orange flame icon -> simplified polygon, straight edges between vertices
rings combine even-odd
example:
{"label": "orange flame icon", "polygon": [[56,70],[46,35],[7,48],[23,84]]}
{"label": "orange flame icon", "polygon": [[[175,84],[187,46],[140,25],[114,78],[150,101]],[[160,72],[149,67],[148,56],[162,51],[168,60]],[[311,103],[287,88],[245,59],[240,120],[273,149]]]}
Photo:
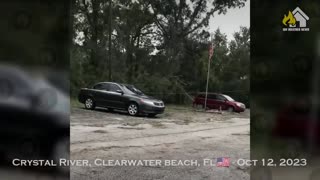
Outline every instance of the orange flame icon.
{"label": "orange flame icon", "polygon": [[288,26],[288,24],[291,25],[295,25],[296,24],[296,20],[291,11],[289,11],[288,16],[284,15],[284,17],[282,21],[282,23],[286,26]]}

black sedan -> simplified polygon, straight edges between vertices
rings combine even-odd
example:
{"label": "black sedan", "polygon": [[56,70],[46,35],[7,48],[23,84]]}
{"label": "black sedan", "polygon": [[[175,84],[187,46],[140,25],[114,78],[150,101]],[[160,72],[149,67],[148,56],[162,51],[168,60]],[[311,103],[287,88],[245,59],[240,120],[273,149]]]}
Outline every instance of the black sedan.
{"label": "black sedan", "polygon": [[78,98],[80,102],[84,104],[85,108],[89,109],[93,109],[96,107],[104,107],[113,110],[113,109],[126,110],[130,115],[135,116],[139,114],[146,114],[151,117],[153,117],[164,112],[165,108],[163,101],[151,97],[146,95],[132,85],[118,83],[112,82],[101,82],[96,84],[91,88],[82,88],[79,94]]}

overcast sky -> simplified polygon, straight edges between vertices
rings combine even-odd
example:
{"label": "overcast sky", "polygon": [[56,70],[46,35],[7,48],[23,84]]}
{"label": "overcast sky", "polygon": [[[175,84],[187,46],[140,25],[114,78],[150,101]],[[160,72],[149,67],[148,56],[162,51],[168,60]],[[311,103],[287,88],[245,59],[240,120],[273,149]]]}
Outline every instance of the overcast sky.
{"label": "overcast sky", "polygon": [[231,40],[233,37],[233,33],[237,31],[239,31],[241,25],[242,26],[250,27],[250,0],[248,0],[243,8],[229,9],[225,15],[215,15],[215,17],[210,19],[209,29],[211,33],[212,32],[213,32],[219,27],[222,33],[226,33],[228,40]]}

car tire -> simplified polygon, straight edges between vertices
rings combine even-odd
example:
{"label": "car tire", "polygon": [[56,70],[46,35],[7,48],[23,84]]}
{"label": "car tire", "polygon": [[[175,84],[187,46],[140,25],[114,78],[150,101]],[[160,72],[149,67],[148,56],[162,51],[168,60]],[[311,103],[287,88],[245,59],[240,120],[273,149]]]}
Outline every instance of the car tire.
{"label": "car tire", "polygon": [[88,99],[87,97],[84,103],[85,108],[88,109],[93,110],[95,108],[95,104],[94,100],[90,97]]}
{"label": "car tire", "polygon": [[229,112],[234,112],[234,107],[230,106],[227,108],[228,113]]}
{"label": "car tire", "polygon": [[128,110],[129,115],[133,116],[137,116],[139,111],[139,108],[137,104],[135,103],[130,103],[127,108],[127,112]]}
{"label": "car tire", "polygon": [[148,114],[148,117],[154,117],[158,114],[150,113],[152,114]]}

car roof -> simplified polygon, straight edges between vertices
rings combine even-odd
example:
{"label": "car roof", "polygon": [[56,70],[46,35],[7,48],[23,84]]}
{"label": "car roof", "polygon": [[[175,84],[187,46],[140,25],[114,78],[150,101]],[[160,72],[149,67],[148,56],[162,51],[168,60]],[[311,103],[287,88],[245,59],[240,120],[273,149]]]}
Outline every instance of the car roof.
{"label": "car roof", "polygon": [[100,82],[93,84],[95,85],[100,84],[104,84],[108,83],[111,84],[115,84],[120,85],[120,83],[113,82],[109,82],[105,81],[106,82]]}
{"label": "car roof", "polygon": [[104,82],[99,82],[96,84],[103,83],[117,83],[115,82],[103,81]]}
{"label": "car roof", "polygon": [[[223,95],[225,94],[218,93],[214,93],[208,92],[207,94],[210,95]],[[204,95],[207,93],[204,92],[200,92],[196,95]]]}
{"label": "car roof", "polygon": [[134,85],[130,84],[122,84],[120,85],[129,86],[133,86],[134,88]]}
{"label": "car roof", "polygon": [[130,86],[135,86],[131,84],[122,83],[112,82],[106,81],[104,82],[99,82],[95,84],[106,83],[110,83],[119,85]]}

